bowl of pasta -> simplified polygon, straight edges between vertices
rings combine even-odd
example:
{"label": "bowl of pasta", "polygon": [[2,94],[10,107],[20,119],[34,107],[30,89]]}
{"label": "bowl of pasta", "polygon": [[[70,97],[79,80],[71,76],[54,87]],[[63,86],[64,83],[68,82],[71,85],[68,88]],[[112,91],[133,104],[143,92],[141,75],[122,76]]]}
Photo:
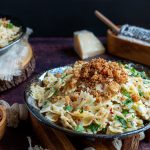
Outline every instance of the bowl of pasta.
{"label": "bowl of pasta", "polygon": [[1,34],[0,39],[0,54],[4,53],[4,52],[8,51],[9,48],[16,43],[22,38],[26,31],[26,28],[21,21],[17,18],[11,16],[5,15],[0,14],[0,36]]}
{"label": "bowl of pasta", "polygon": [[77,61],[75,64],[56,68],[49,70],[34,78],[26,88],[25,95],[25,101],[30,112],[41,122],[49,126],[60,130],[68,134],[72,135],[89,137],[100,138],[123,138],[146,130],[150,128],[150,89],[149,68],[141,65],[125,62],[120,62],[112,60],[105,60],[101,58],[93,59],[89,61]]}

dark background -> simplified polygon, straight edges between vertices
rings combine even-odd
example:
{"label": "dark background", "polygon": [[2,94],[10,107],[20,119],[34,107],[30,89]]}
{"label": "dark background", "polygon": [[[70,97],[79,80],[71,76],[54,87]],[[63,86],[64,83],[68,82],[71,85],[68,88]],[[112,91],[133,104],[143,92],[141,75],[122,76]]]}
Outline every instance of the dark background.
{"label": "dark background", "polygon": [[29,27],[33,28],[34,32],[33,36],[51,36],[55,37],[68,36],[72,36],[73,31],[84,29],[87,29],[92,31],[97,35],[101,36],[106,35],[106,26],[102,23],[98,21],[94,14],[94,10],[96,9],[100,10],[107,16],[117,24],[122,24],[127,23],[145,27],[150,29],[150,0],[0,0],[0,13],[10,14],[18,17]]}

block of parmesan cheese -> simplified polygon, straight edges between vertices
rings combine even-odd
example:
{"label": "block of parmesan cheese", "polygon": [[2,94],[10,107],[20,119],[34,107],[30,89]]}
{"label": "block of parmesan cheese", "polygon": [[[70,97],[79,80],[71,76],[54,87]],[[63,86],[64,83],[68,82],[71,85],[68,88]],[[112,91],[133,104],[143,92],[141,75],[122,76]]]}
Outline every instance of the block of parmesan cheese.
{"label": "block of parmesan cheese", "polygon": [[85,30],[80,30],[82,31],[78,31],[74,32],[74,48],[77,53],[81,58],[82,59],[84,59],[98,55],[99,55],[105,52],[105,48],[104,47],[100,41],[92,32]]}

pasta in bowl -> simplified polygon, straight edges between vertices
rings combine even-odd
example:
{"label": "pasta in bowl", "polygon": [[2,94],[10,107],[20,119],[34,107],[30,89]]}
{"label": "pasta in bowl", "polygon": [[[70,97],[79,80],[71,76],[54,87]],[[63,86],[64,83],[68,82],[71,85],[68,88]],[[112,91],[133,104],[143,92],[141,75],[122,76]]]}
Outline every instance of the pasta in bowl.
{"label": "pasta in bowl", "polygon": [[70,133],[74,133],[78,135],[95,135],[95,137],[104,137],[108,138],[120,136],[124,136],[143,131],[149,128],[150,112],[150,81],[148,77],[144,71],[139,71],[134,68],[132,64],[124,64],[112,61],[108,61],[98,58],[100,59],[94,59],[88,62],[84,61],[78,61],[73,65],[54,69],[49,71],[45,73],[40,76],[39,81],[31,84],[32,85],[28,87],[30,92],[26,92],[27,102],[28,107],[33,106],[37,111],[39,113],[38,116],[33,112],[33,113],[38,119],[43,120],[44,118],[46,124],[59,128]]}
{"label": "pasta in bowl", "polygon": [[8,51],[11,46],[13,46],[13,45],[21,40],[26,32],[26,28],[23,24],[18,18],[6,15],[4,15],[0,14],[0,54],[2,54]]}
{"label": "pasta in bowl", "polygon": [[0,39],[0,48],[2,48],[6,46],[12,41],[20,36],[20,28],[16,26],[9,20],[5,18],[0,18],[0,36],[1,34]]}

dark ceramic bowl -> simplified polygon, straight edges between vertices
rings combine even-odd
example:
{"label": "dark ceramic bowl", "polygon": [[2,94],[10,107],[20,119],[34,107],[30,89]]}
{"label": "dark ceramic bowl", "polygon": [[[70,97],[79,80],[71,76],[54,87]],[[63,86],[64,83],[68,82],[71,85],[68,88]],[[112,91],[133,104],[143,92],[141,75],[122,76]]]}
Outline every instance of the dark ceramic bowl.
{"label": "dark ceramic bowl", "polygon": [[5,18],[11,21],[15,26],[20,27],[20,31],[18,32],[20,32],[20,36],[14,39],[13,41],[9,42],[9,44],[1,48],[0,49],[0,55],[8,51],[10,47],[14,45],[16,43],[20,41],[26,32],[26,27],[24,25],[18,18],[6,15],[2,14],[0,14],[0,18]]}
{"label": "dark ceramic bowl", "polygon": [[[25,92],[25,102],[27,106],[27,107],[33,116],[37,118],[40,122],[48,126],[62,131],[63,132],[72,136],[81,136],[91,138],[104,138],[109,139],[120,138],[124,138],[131,135],[136,134],[140,132],[142,132],[149,129],[150,127],[150,123],[146,123],[144,127],[129,132],[125,132],[120,134],[109,135],[105,134],[95,134],[81,133],[71,130],[68,129],[58,125],[48,120],[41,114],[40,114],[39,110],[36,106],[34,102],[34,100],[30,95],[31,92],[30,89],[31,84],[35,82],[40,84],[41,82],[41,81],[46,73],[47,72],[54,73],[52,74],[58,73],[62,73],[68,66],[64,66],[66,67],[61,67],[49,70],[44,73],[41,74],[34,78],[27,86]],[[150,74],[149,69],[150,68],[146,67],[140,65],[130,64],[133,65],[136,69],[141,70],[142,70]]]}

